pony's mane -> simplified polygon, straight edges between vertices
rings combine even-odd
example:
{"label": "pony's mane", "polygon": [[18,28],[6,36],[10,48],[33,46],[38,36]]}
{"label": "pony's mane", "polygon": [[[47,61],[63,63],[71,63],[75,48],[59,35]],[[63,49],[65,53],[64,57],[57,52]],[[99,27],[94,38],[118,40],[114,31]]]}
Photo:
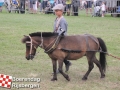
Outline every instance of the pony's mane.
{"label": "pony's mane", "polygon": [[[29,34],[31,37],[37,36],[41,37],[42,34],[42,37],[47,37],[58,36],[58,33],[48,32],[37,32]],[[23,43],[27,42],[25,41],[30,41],[30,38],[28,36],[24,36],[24,38],[20,41]]]}
{"label": "pony's mane", "polygon": [[37,32],[29,34],[31,37],[36,36],[40,36],[40,38],[42,34],[42,37],[46,37],[57,36],[58,34],[59,33],[47,32]]}

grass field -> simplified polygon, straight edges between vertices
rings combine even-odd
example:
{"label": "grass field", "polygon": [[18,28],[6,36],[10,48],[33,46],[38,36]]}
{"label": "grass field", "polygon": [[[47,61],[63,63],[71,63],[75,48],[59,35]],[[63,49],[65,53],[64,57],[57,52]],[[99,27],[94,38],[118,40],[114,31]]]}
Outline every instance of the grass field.
{"label": "grass field", "polygon": [[[52,78],[52,64],[50,58],[44,53],[42,49],[38,48],[39,53],[34,59],[33,61],[27,61],[25,58],[25,45],[21,43],[21,39],[23,38],[23,35],[28,35],[29,33],[36,32],[52,31],[53,27],[53,23],[56,16],[52,15],[36,14],[37,15],[29,14],[17,14],[13,13],[9,14],[4,12],[5,13],[0,13],[0,74],[4,74],[19,78],[32,78],[34,77],[41,78],[40,87],[41,88],[36,88],[33,90],[120,90],[120,60],[118,60],[109,56],[107,56],[107,60],[108,64],[107,68],[106,77],[105,79],[100,79],[100,74],[98,68],[97,69],[96,65],[90,74],[87,81],[83,81],[81,80],[82,76],[86,73],[88,66],[86,58],[84,57],[76,61],[72,61],[71,60],[72,64],[68,73],[71,79],[71,81],[69,82],[65,80],[61,74],[58,74],[58,81],[53,82],[49,80]],[[120,18],[115,18],[111,17],[108,15],[104,18],[96,17],[92,18],[91,16],[85,16],[84,14],[80,14],[78,17],[70,16],[69,17],[65,16],[69,26],[68,29],[68,33],[69,35],[78,34],[83,34],[88,33],[93,35],[97,37],[101,37],[106,43],[108,50],[108,52],[120,57]],[[28,88],[23,88],[19,90],[31,90]],[[0,90],[5,90],[5,88],[0,88]],[[11,88],[12,90],[16,90],[16,88]],[[32,83],[30,82],[22,82],[25,83]],[[21,82],[15,82],[18,83],[23,83]]]}

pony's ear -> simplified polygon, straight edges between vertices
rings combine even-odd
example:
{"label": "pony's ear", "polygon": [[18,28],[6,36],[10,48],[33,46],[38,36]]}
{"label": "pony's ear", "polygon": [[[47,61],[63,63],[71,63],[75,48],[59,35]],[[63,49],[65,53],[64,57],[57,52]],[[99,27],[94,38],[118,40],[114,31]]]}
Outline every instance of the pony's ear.
{"label": "pony's ear", "polygon": [[23,35],[25,37],[29,37],[27,35]]}
{"label": "pony's ear", "polygon": [[25,35],[24,34],[24,38],[22,38],[21,42],[24,43],[26,43],[26,41],[29,41],[29,36]]}

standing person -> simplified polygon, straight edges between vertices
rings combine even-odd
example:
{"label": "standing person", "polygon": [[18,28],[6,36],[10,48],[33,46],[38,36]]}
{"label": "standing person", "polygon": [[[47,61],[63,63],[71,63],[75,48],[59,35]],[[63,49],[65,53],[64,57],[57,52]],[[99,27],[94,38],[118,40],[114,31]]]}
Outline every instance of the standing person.
{"label": "standing person", "polygon": [[20,8],[19,6],[20,10],[21,14],[25,13],[25,5],[26,1],[24,0],[18,0],[20,1],[16,3],[18,3],[18,6],[20,3]]}
{"label": "standing person", "polygon": [[70,16],[70,13],[72,0],[66,0],[66,8],[67,16]]}
{"label": "standing person", "polygon": [[101,9],[102,13],[102,17],[104,17],[106,9],[105,3],[103,2],[102,1]]}
{"label": "standing person", "polygon": [[81,9],[85,9],[85,0],[81,0]]}
{"label": "standing person", "polygon": [[90,10],[90,14],[92,14],[92,1],[94,0],[86,0],[85,6],[86,10],[86,15],[88,15],[88,10]]}
{"label": "standing person", "polygon": [[63,15],[67,14],[66,13],[66,0],[62,0],[62,3],[64,7],[64,11]]}
{"label": "standing person", "polygon": [[33,0],[33,13],[36,14],[37,12],[37,3],[38,1],[37,0]]}
{"label": "standing person", "polygon": [[47,4],[48,0],[43,0],[43,13],[45,13],[45,9],[47,6]]}
{"label": "standing person", "polygon": [[40,0],[40,12],[42,12],[43,8],[43,0]]}
{"label": "standing person", "polygon": [[53,13],[50,11],[52,11],[51,7],[53,6],[51,4],[49,0],[47,3],[47,5],[45,9],[45,14]]}
{"label": "standing person", "polygon": [[29,8],[29,13],[33,13],[33,0],[29,0],[29,2],[30,8],[29,6],[30,10]]}
{"label": "standing person", "polygon": [[93,5],[96,6],[97,2],[97,0],[93,0]]}
{"label": "standing person", "polygon": [[[63,4],[57,4],[54,8],[53,6],[53,11],[55,11],[55,15],[57,16],[54,23],[54,28],[53,32],[56,33],[62,34],[61,33],[61,29],[65,31],[64,34],[65,35],[67,35],[67,29],[68,25],[64,17],[63,16],[64,8]],[[71,64],[69,61],[65,60],[64,61],[64,62],[66,66],[66,71],[70,70],[69,69],[69,67]]]}
{"label": "standing person", "polygon": [[72,2],[73,14],[74,16],[78,16],[78,10],[80,6],[80,1],[78,0],[73,0]]}
{"label": "standing person", "polygon": [[0,0],[0,12],[2,12],[2,7],[4,3],[4,0]]}

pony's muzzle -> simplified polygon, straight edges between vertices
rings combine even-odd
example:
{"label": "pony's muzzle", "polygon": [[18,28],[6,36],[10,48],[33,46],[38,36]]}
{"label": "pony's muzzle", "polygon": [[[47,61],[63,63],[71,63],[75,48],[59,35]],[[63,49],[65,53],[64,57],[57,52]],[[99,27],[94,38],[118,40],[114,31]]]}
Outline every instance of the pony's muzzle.
{"label": "pony's muzzle", "polygon": [[27,60],[31,60],[30,59],[32,60],[34,57],[35,56],[31,54],[27,57],[26,58]]}

